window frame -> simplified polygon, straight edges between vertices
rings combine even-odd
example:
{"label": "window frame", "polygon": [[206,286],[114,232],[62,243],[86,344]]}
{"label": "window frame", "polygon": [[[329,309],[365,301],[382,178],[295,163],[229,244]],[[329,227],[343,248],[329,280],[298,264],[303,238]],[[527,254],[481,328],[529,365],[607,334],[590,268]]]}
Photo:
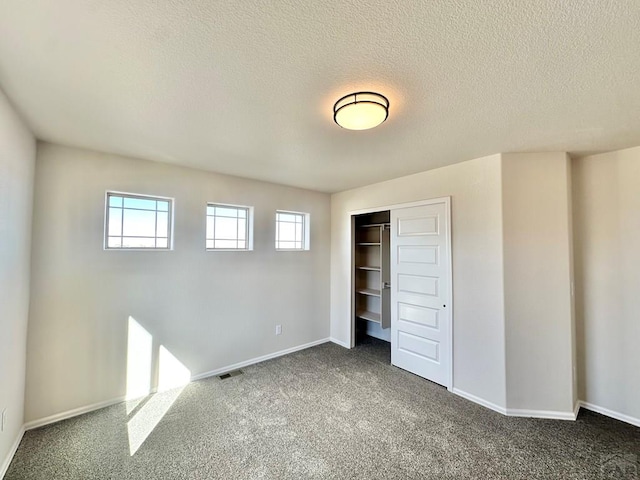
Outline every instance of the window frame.
{"label": "window frame", "polygon": [[[253,251],[253,232],[254,210],[253,206],[233,204],[214,202],[207,202],[205,209],[205,252],[242,252]],[[207,241],[211,240],[215,243],[215,235],[212,239],[207,238],[207,234],[206,230],[207,226],[207,221],[209,217],[215,218],[215,215],[208,215],[208,207],[219,207],[226,208],[243,209],[247,211],[246,220],[246,248],[211,248],[207,247]]]}
{"label": "window frame", "polygon": [[[166,252],[174,250],[174,221],[175,199],[171,197],[133,193],[111,190],[105,191],[105,219],[103,239],[103,251],[147,251]],[[110,207],[109,202],[111,196],[123,197],[122,212],[126,209],[124,206],[124,199],[129,198],[146,200],[165,201],[170,204],[167,211],[168,215],[167,236],[167,247],[108,247],[109,231],[109,211]],[[122,230],[119,238],[127,238]],[[157,234],[157,223],[156,226],[156,237],[147,237],[158,239]],[[158,212],[156,205],[156,215]]]}
{"label": "window frame", "polygon": [[[275,250],[281,252],[302,252],[310,250],[310,213],[297,211],[285,210],[276,210],[275,219]],[[278,247],[279,238],[278,231],[278,225],[280,222],[278,218],[279,214],[298,215],[302,217],[302,244],[301,248],[282,248]]]}

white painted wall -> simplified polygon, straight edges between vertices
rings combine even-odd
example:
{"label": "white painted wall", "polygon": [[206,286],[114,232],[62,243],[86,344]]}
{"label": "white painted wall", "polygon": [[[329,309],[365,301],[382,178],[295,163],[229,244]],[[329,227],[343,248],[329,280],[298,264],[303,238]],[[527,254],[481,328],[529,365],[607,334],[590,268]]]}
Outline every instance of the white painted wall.
{"label": "white painted wall", "polygon": [[0,92],[0,411],[7,409],[7,421],[4,431],[0,433],[0,477],[4,474],[5,463],[22,428],[24,417],[25,373],[29,298],[30,255],[33,189],[33,180],[36,150],[35,139],[13,109],[4,93]]}
{"label": "white painted wall", "polygon": [[505,322],[506,332],[507,407],[511,413],[544,412],[559,412],[571,417],[575,405],[573,371],[574,362],[573,343],[573,300],[571,294],[572,268],[571,260],[570,163],[566,153],[533,153],[529,154],[503,154],[502,170]]}
{"label": "white painted wall", "polygon": [[501,155],[495,155],[331,195],[331,337],[347,345],[350,338],[350,281],[351,269],[350,224],[349,211],[379,207],[452,195],[452,235],[454,342],[454,388],[482,399],[499,407],[505,407],[505,357],[502,261]]}
{"label": "white painted wall", "polygon": [[372,322],[368,321],[362,321],[363,326],[366,328],[366,334],[373,337],[389,342],[391,341],[391,328],[385,328],[383,329],[379,323]]}
{"label": "white painted wall", "polygon": [[640,426],[640,178],[640,147],[573,160],[574,238],[575,249],[577,334],[580,399],[592,405],[635,421]]}
{"label": "white painted wall", "polygon": [[[637,313],[639,309],[640,259],[636,246],[640,243],[640,148],[574,160],[572,176],[565,154],[508,154],[491,156],[332,195],[323,194],[166,165],[40,143],[37,163],[26,417],[29,421],[124,395],[126,368],[126,320],[132,314],[154,337],[155,346],[164,345],[195,374],[327,337],[328,294],[331,298],[330,335],[346,345],[350,335],[350,212],[451,195],[454,292],[454,389],[510,411],[541,410],[563,412],[573,410],[575,392],[572,369],[574,352],[570,290],[572,258],[569,197],[573,184],[577,335],[580,399],[638,420],[640,395]],[[109,189],[176,197],[175,252],[103,252],[104,191]],[[24,277],[8,286],[15,289],[29,281],[23,265],[28,265],[28,222],[33,139],[3,105],[0,166],[20,180],[1,192],[13,208],[0,209],[0,227],[10,224],[18,255],[3,255],[2,262],[20,260]],[[256,206],[255,252],[207,253],[203,249],[204,205],[208,200]],[[311,253],[286,253],[273,251],[273,212],[279,208],[310,212],[312,220]],[[10,382],[22,382],[20,373],[13,370],[8,380],[4,368],[0,373],[0,401]],[[3,290],[17,306],[29,290]],[[281,338],[273,335],[275,323],[284,325]],[[329,277],[329,234],[331,229],[331,268]],[[11,324],[24,332],[25,322]],[[5,436],[0,438],[0,448],[7,448]],[[18,432],[21,420],[11,427]]]}
{"label": "white painted wall", "polygon": [[[153,336],[155,349],[162,344],[195,375],[327,337],[329,327],[330,195],[179,167],[40,143],[37,160],[33,239],[33,265],[26,408],[27,422],[125,395],[127,322],[130,314]],[[170,252],[103,251],[104,195],[109,190],[175,197],[175,250]],[[254,250],[250,252],[205,252],[205,204],[209,201],[255,206]],[[307,252],[275,252],[275,209],[302,211],[311,213],[311,250]],[[275,337],[275,324],[282,324],[283,334]]]}

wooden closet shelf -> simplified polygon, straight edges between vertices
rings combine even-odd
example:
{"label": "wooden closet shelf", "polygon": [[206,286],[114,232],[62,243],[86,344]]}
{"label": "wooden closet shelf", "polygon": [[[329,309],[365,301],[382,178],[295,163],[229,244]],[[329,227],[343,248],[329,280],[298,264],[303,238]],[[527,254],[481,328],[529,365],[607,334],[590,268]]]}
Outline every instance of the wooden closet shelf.
{"label": "wooden closet shelf", "polygon": [[390,226],[390,223],[380,223],[376,224],[370,224],[357,226],[360,228],[371,228],[385,226]]}
{"label": "wooden closet shelf", "polygon": [[380,290],[365,288],[363,289],[359,289],[358,292],[360,294],[372,296],[380,297],[381,293]]}
{"label": "wooden closet shelf", "polygon": [[362,242],[357,244],[360,246],[379,246],[382,244],[379,242]]}
{"label": "wooden closet shelf", "polygon": [[357,317],[370,321],[377,323],[381,323],[381,317],[380,313],[373,312],[369,311],[361,311],[357,313]]}

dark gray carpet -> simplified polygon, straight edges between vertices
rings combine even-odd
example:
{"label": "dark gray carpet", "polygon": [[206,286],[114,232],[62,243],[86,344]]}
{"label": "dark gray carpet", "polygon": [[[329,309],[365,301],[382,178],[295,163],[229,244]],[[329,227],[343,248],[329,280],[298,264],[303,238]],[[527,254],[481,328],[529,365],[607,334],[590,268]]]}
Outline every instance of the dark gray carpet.
{"label": "dark gray carpet", "polygon": [[[5,480],[34,479],[402,479],[446,478],[457,479],[577,479],[634,478],[640,456],[640,429],[584,410],[576,422],[509,418],[455,396],[440,387],[389,365],[389,354],[383,342],[372,342],[350,351],[330,343],[243,369],[245,373],[225,380],[214,378],[192,383],[186,387],[134,455],[130,455],[128,422],[136,423],[155,408],[162,413],[162,394],[155,395],[127,414],[127,405],[121,404],[26,433]],[[626,476],[613,476],[616,468]]]}

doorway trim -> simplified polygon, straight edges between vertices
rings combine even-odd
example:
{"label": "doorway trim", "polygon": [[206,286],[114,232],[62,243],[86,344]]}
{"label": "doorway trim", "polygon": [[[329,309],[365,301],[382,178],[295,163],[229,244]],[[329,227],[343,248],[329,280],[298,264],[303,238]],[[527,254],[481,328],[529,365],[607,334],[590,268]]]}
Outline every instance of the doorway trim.
{"label": "doorway trim", "polygon": [[450,304],[451,304],[449,328],[449,381],[446,387],[448,391],[453,392],[454,341],[453,330],[454,316],[455,312],[453,282],[452,261],[453,261],[452,236],[451,196],[444,196],[435,198],[403,203],[379,206],[362,209],[354,210],[347,212],[349,218],[350,228],[349,233],[350,255],[349,291],[350,302],[349,306],[350,328],[350,337],[348,348],[355,348],[355,328],[356,324],[355,311],[355,291],[354,286],[355,278],[354,274],[355,270],[355,216],[382,211],[444,203],[449,224],[446,241],[449,247],[449,260],[446,266],[449,279]]}

